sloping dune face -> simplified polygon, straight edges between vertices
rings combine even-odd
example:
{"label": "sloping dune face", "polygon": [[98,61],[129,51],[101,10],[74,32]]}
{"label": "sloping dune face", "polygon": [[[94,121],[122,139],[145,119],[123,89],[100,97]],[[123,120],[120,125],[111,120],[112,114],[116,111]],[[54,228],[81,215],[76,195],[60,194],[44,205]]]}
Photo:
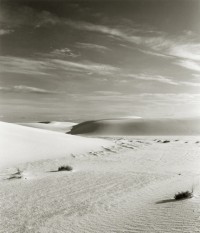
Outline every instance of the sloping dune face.
{"label": "sloping dune face", "polygon": [[83,153],[88,152],[92,150],[97,150],[102,148],[103,146],[111,144],[105,140],[97,139],[92,139],[76,136],[63,134],[58,132],[53,132],[45,130],[32,128],[13,124],[2,122],[0,122],[0,167],[6,167],[16,165],[16,164],[45,159],[49,159],[56,158],[68,155],[72,153]]}
{"label": "sloping dune face", "polygon": [[35,128],[44,129],[53,131],[62,132],[67,132],[71,130],[73,126],[74,126],[78,123],[68,122],[60,122],[52,121],[50,122],[42,122],[26,123],[20,123],[20,125],[22,125]]}
{"label": "sloping dune face", "polygon": [[122,119],[113,119],[105,120],[91,121],[80,123],[82,124],[75,125],[69,133],[72,134],[84,134],[105,135],[200,135],[200,119],[171,119],[167,118],[157,119],[144,119],[140,118],[136,119],[126,119],[120,118]]}

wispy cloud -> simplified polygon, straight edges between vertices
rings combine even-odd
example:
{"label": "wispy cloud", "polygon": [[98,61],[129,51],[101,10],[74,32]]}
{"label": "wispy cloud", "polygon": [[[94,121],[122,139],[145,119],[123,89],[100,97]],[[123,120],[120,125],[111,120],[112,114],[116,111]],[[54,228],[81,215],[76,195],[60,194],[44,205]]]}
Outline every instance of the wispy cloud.
{"label": "wispy cloud", "polygon": [[128,77],[140,80],[153,81],[155,81],[168,84],[173,85],[178,85],[178,83],[174,81],[173,80],[172,78],[161,76],[163,75],[156,75],[140,74],[129,74]]}
{"label": "wispy cloud", "polygon": [[94,24],[82,21],[77,21],[67,20],[66,19],[65,24],[73,28],[81,30],[85,30],[90,31],[97,32],[109,35],[119,39],[134,43],[136,44],[140,44],[141,42],[141,37],[126,33],[119,29],[110,27],[109,26]]}
{"label": "wispy cloud", "polygon": [[149,50],[140,49],[138,50],[145,54],[154,56],[158,57],[167,58],[173,58],[169,55],[168,55],[157,52]]}
{"label": "wispy cloud", "polygon": [[[57,15],[45,10],[37,10],[23,5],[20,9],[13,8],[13,11],[4,12],[3,19],[3,23],[6,23],[14,29],[21,26],[27,25],[36,29],[42,27],[52,25],[50,26],[60,25],[73,28],[73,29],[99,33],[115,39],[132,46],[137,46],[140,51],[146,54],[163,58],[171,58],[173,59],[172,63],[191,70],[199,71],[199,65],[188,63],[192,61],[200,61],[200,44],[195,42],[194,38],[196,35],[191,31],[185,31],[182,35],[171,37],[165,33],[158,30],[151,30],[150,28],[140,25],[141,27],[136,26],[133,22],[117,24],[115,26],[103,23],[102,25],[100,20],[98,24],[97,24],[84,21],[69,19]],[[70,48],[58,48],[51,52],[51,55],[57,58],[69,57],[74,58],[79,56],[81,54],[73,52]],[[91,49],[101,52],[106,51],[107,47],[101,45],[89,43],[77,43],[76,46],[80,48]],[[0,35],[6,35],[14,31],[11,29],[0,29]]]}
{"label": "wispy cloud", "polygon": [[13,7],[9,7],[3,8],[2,6],[1,13],[1,20],[0,18],[1,23],[5,24],[9,27],[13,29],[18,28],[24,26],[29,26],[35,28],[37,28],[48,25],[53,25],[53,26],[61,22],[60,18],[54,14],[50,13],[49,11],[43,10],[37,10],[33,8],[23,5],[17,7],[17,3],[16,5],[13,5]]}
{"label": "wispy cloud", "polygon": [[122,93],[121,92],[111,91],[95,91],[94,94],[105,96],[111,96],[122,95]]}
{"label": "wispy cloud", "polygon": [[84,74],[86,73],[90,75],[94,74],[103,75],[111,75],[115,74],[120,71],[120,69],[111,65],[108,65],[99,63],[95,63],[90,61],[74,62],[65,60],[57,59],[51,59],[47,58],[40,60],[36,60],[16,57],[0,56],[0,72],[13,73],[25,74],[34,75],[52,75],[52,71],[57,71],[55,70],[70,72],[78,72]]}
{"label": "wispy cloud", "polygon": [[110,50],[110,49],[104,46],[96,44],[90,43],[82,43],[78,42],[80,43],[76,43],[76,47],[86,49],[93,49],[98,51],[99,52],[104,52],[108,50]]}
{"label": "wispy cloud", "polygon": [[197,79],[199,79],[200,78],[200,74],[193,74],[191,75]]}
{"label": "wispy cloud", "polygon": [[11,29],[0,29],[0,36],[12,33],[13,32],[15,31]]}
{"label": "wispy cloud", "polygon": [[191,70],[200,72],[200,63],[198,62],[197,62],[190,60],[179,60],[181,61],[176,61],[175,64],[177,64],[183,67]]}
{"label": "wispy cloud", "polygon": [[198,82],[182,82],[180,83],[188,86],[199,87],[200,87],[200,82],[196,83]]}
{"label": "wispy cloud", "polygon": [[170,48],[169,50],[169,54],[176,56],[180,58],[183,58],[196,61],[200,61],[200,44],[198,43],[191,43],[185,42],[185,44],[177,44]]}
{"label": "wispy cloud", "polygon": [[[34,27],[37,28],[44,26],[49,24],[54,26],[55,25],[59,23],[60,23],[60,21],[59,17],[58,17],[55,15],[47,11],[42,11],[38,13],[37,12],[33,12],[36,14],[36,19]],[[32,9],[31,9],[32,11],[34,10]]]}
{"label": "wispy cloud", "polygon": [[200,102],[200,94],[178,93],[180,94],[172,93],[151,93],[131,94],[125,94],[121,93],[117,94],[105,94],[92,93],[85,96],[82,96],[78,94],[75,96],[78,96],[78,100],[82,99],[84,101],[100,101],[114,103],[122,103],[126,104],[131,103],[137,103],[140,107],[142,103],[144,104],[148,104],[148,106],[157,106],[159,105],[163,107],[167,105],[170,107],[175,106],[177,106],[181,104],[185,104],[188,105],[196,103],[199,104]]}
{"label": "wispy cloud", "polygon": [[62,69],[69,71],[75,71],[80,72],[84,71],[89,73],[92,74],[92,73],[104,75],[106,75],[113,74],[121,69],[118,68],[110,65],[100,64],[87,61],[89,62],[86,62],[82,63],[67,61],[55,59],[53,59],[52,62],[57,65],[61,65],[59,66],[63,68]]}
{"label": "wispy cloud", "polygon": [[30,86],[20,85],[15,85],[17,86],[9,87],[0,87],[0,91],[7,92],[12,92],[27,93],[45,94],[53,94],[58,93],[57,91],[53,91],[45,89],[38,88]]}
{"label": "wispy cloud", "polygon": [[[65,24],[75,29],[82,30],[91,31],[100,33],[105,34],[121,41],[131,43],[138,46],[142,46],[144,48],[138,48],[138,50],[144,53],[149,55],[154,56],[165,58],[169,58],[173,59],[174,64],[176,64],[186,68],[196,70],[194,71],[199,71],[198,64],[191,63],[189,64],[190,60],[200,61],[200,44],[192,42],[194,34],[184,35],[173,38],[168,37],[166,33],[158,31],[154,31],[146,35],[144,34],[145,30],[140,29],[140,34],[138,31],[131,28],[125,28],[127,29],[111,27],[103,25],[94,24],[82,21],[78,21],[66,20]],[[105,50],[107,48],[100,46],[96,45],[87,43],[79,43],[78,46],[84,48],[88,48],[101,50]],[[184,62],[183,59],[188,59]]]}
{"label": "wispy cloud", "polygon": [[45,75],[47,74],[45,71],[44,67],[46,66],[46,62],[39,60],[35,60],[23,58],[7,56],[0,56],[0,72],[15,73],[26,74],[41,75]]}
{"label": "wispy cloud", "polygon": [[74,53],[71,49],[67,48],[63,48],[59,49],[56,49],[54,50],[49,54],[55,57],[63,58],[66,57],[70,57],[75,58],[80,56],[80,52],[78,55],[78,53]]}
{"label": "wispy cloud", "polygon": [[39,60],[28,59],[16,57],[0,56],[0,72],[11,73],[15,73],[31,75],[37,75],[41,76],[42,75],[49,76],[49,75],[53,77],[57,72],[57,71],[61,72],[72,73],[76,74],[77,73],[83,75],[83,77],[90,75],[91,76],[96,74],[97,75],[106,78],[111,78],[115,79],[116,77],[127,78],[127,77],[144,81],[153,81],[171,85],[178,85],[179,83],[172,78],[161,75],[156,74],[134,73],[128,73],[127,70],[114,66],[106,64],[99,63],[95,63],[90,61],[85,61],[75,62],[67,60],[57,59],[51,58],[46,58]]}
{"label": "wispy cloud", "polygon": [[173,63],[180,66],[184,67],[184,68],[196,71],[200,71],[200,44],[194,41],[197,39],[195,35],[191,34],[189,37],[185,35],[182,35],[178,37],[173,38],[169,38],[165,35],[155,38],[149,38],[145,40],[145,44],[147,45],[147,48],[151,48],[152,52],[147,49],[144,53],[155,55],[159,55],[165,57],[171,58]]}

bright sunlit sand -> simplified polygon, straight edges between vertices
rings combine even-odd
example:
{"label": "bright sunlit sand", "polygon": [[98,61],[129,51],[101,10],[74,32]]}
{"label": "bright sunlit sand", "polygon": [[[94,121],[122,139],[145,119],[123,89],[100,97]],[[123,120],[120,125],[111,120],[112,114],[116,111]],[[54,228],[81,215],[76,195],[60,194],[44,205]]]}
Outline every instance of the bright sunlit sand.
{"label": "bright sunlit sand", "polygon": [[[196,136],[114,136],[99,139],[69,135],[44,129],[35,129],[30,127],[0,122],[1,169],[0,192],[1,207],[0,232],[67,232],[97,232],[176,232],[198,232],[200,228],[199,216],[200,198],[200,186],[199,182],[200,174],[200,137]],[[182,191],[188,191],[193,193],[192,198],[175,201],[174,195]],[[62,166],[70,166],[66,170]],[[110,129],[109,122],[106,126]]]}

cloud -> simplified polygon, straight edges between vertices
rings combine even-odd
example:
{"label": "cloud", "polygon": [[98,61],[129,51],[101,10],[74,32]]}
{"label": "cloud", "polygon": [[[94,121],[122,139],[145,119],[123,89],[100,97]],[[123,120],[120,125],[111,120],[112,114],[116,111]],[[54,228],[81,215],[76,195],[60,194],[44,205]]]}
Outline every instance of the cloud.
{"label": "cloud", "polygon": [[176,61],[175,64],[177,64],[183,67],[191,70],[198,71],[200,72],[200,63],[198,62],[199,63],[189,60],[179,60],[181,61]]}
{"label": "cloud", "polygon": [[17,86],[9,87],[0,87],[0,91],[8,92],[12,92],[27,93],[45,94],[54,94],[59,92],[53,91],[52,91],[44,89],[34,87],[30,86],[20,85],[15,85]]}
{"label": "cloud", "polygon": [[200,74],[193,74],[191,75],[197,79],[199,79],[200,78]]}
{"label": "cloud", "polygon": [[[176,85],[180,84],[172,79],[174,78],[167,77],[160,75],[145,74],[141,73],[137,74],[133,74],[127,73],[127,71],[121,68],[114,66],[106,64],[99,63],[95,63],[90,61],[85,61],[75,62],[67,60],[46,58],[39,60],[28,59],[24,58],[4,56],[0,56],[0,72],[10,73],[14,73],[32,75],[47,76],[51,76],[56,75],[57,71],[61,72],[72,73],[76,74],[77,73],[83,75],[83,77],[90,75],[96,75],[108,78],[114,78],[119,77],[124,78],[125,81],[127,77],[132,78],[144,81],[153,81],[172,85]],[[60,51],[57,52],[60,53]]]}
{"label": "cloud", "polygon": [[122,95],[122,93],[121,92],[111,91],[95,91],[94,93],[98,95],[107,96],[111,96]]}
{"label": "cloud", "polygon": [[161,75],[155,75],[139,74],[130,74],[126,76],[136,79],[150,81],[155,81],[168,84],[173,85],[177,85],[179,84],[171,79],[172,78],[165,77]]}
{"label": "cloud", "polygon": [[200,70],[200,44],[198,43],[192,43],[189,41],[185,41],[185,43],[179,44],[177,43],[169,49],[168,53],[173,56],[176,57],[176,61],[174,63],[187,69],[192,70],[199,72]]}
{"label": "cloud", "polygon": [[86,49],[93,49],[98,51],[99,52],[103,52],[107,50],[108,50],[110,49],[106,47],[101,45],[89,43],[76,43],[76,47]]}
{"label": "cloud", "polygon": [[200,61],[200,44],[198,43],[194,44],[196,43],[190,44],[192,43],[188,43],[184,44],[179,44],[174,46],[169,49],[169,54],[176,56],[180,58],[183,58],[196,61]]}
{"label": "cloud", "polygon": [[166,37],[168,36],[164,33],[162,33],[164,34],[157,37],[153,36],[155,37],[148,37],[144,38],[143,43],[143,44],[147,46],[147,48],[150,48],[155,51],[163,52],[164,54],[168,54],[168,52],[167,52],[169,49],[170,48],[174,45],[174,41]]}
{"label": "cloud", "polygon": [[148,50],[139,49],[139,51],[140,51],[145,54],[159,57],[167,58],[171,58],[171,56],[167,55],[161,53]]}
{"label": "cloud", "polygon": [[146,106],[154,106],[154,107],[159,105],[163,107],[168,106],[171,108],[173,106],[187,105],[194,104],[199,104],[200,102],[200,94],[196,94],[180,93],[179,94],[173,93],[152,93],[130,94],[125,94],[121,93],[112,95],[112,94],[99,95],[95,92],[84,96],[77,94],[76,96],[78,101],[90,101],[94,102],[94,101],[107,103],[108,101],[111,105],[116,103],[118,104],[122,103],[130,105],[129,106],[133,104],[133,102],[135,107],[137,105],[141,107],[141,104],[144,104]]}
{"label": "cloud", "polygon": [[77,57],[81,55],[79,54],[75,54],[77,53],[72,52],[72,50],[68,48],[64,48],[60,49],[56,49],[51,52],[50,55],[56,56],[61,58],[68,57],[76,58]]}
{"label": "cloud", "polygon": [[200,87],[200,81],[199,83],[195,82],[182,82],[180,83],[188,86],[199,87]]}
{"label": "cloud", "polygon": [[162,102],[168,105],[174,104],[172,105],[189,104],[199,102],[200,104],[200,94],[178,93],[179,94],[171,93],[164,93],[166,94],[160,93],[143,93],[139,95],[141,96],[141,97],[146,99],[150,101],[150,102],[154,100],[155,101]]}
{"label": "cloud", "polygon": [[36,10],[30,7],[23,5],[17,6],[17,4],[12,6],[10,6],[2,7],[1,12],[1,17],[0,21],[1,23],[6,25],[13,29],[18,28],[24,26],[30,26],[34,28],[37,28],[48,25],[53,25],[53,26],[61,22],[60,18],[48,11],[44,10]]}
{"label": "cloud", "polygon": [[1,36],[12,33],[13,32],[15,31],[11,29],[0,29],[0,36]]}
{"label": "cloud", "polygon": [[173,63],[180,66],[185,68],[188,69],[196,71],[200,71],[200,44],[197,42],[195,42],[197,38],[194,34],[190,34],[188,38],[186,35],[184,35],[173,38],[167,38],[167,36],[163,34],[163,36],[155,38],[151,38],[144,40],[144,42],[147,46],[147,47],[153,49],[151,50],[155,50],[153,52],[148,50],[143,52],[147,54],[151,54],[157,56],[162,56],[168,58],[166,57],[173,59]]}
{"label": "cloud", "polygon": [[94,24],[82,21],[77,21],[67,20],[66,19],[65,24],[71,27],[79,30],[83,30],[97,32],[109,35],[110,36],[112,36],[116,38],[137,44],[140,44],[141,42],[141,38],[140,36],[136,36],[129,34],[126,33],[119,29],[114,28],[103,25]]}
{"label": "cloud", "polygon": [[91,62],[92,61],[74,62],[65,60],[57,59],[47,59],[47,58],[40,60],[36,60],[16,57],[2,56],[0,56],[0,72],[13,73],[25,74],[34,75],[52,75],[52,71],[56,72],[57,70],[62,71],[77,72],[85,74],[86,73],[92,75],[92,74],[105,75],[111,75],[115,74],[120,71],[120,69],[116,67],[109,65]]}
{"label": "cloud", "polygon": [[[174,64],[197,71],[200,69],[195,65],[188,65],[186,60],[184,67],[183,59],[187,60],[200,61],[200,44],[195,42],[194,38],[196,35],[190,31],[184,31],[182,36],[170,37],[165,33],[158,30],[149,30],[149,28],[141,25],[135,25],[132,21],[128,23],[124,21],[116,26],[111,26],[102,24],[98,24],[82,21],[67,19],[65,17],[61,17],[46,10],[38,10],[22,5],[19,7],[15,7],[3,9],[2,14],[2,23],[3,23],[14,29],[17,27],[26,26],[30,26],[36,29],[37,28],[48,26],[65,25],[74,29],[100,33],[121,41],[124,43],[131,44],[138,47],[139,51],[149,55],[164,58],[170,58],[174,59]],[[51,55],[59,58],[70,57],[75,58],[81,55],[73,52],[70,48],[59,48],[51,52]],[[77,43],[77,47],[85,49],[92,49],[101,52],[106,51],[107,47],[101,45],[89,43]],[[11,29],[0,29],[0,35],[6,35],[14,31]]]}
{"label": "cloud", "polygon": [[7,56],[0,56],[0,72],[15,73],[25,74],[42,75],[47,75],[47,73],[45,71],[46,62],[39,60],[35,60],[23,58]]}
{"label": "cloud", "polygon": [[49,24],[54,26],[59,23],[61,22],[59,18],[55,15],[47,11],[42,11],[38,13],[37,13],[35,25],[33,25],[37,28],[44,26]]}
{"label": "cloud", "polygon": [[[189,69],[194,68],[195,71],[199,71],[196,65],[187,65],[187,60],[184,67],[183,62],[179,60],[182,59],[200,61],[200,44],[195,43],[193,39],[196,35],[190,32],[185,32],[182,36],[171,38],[165,33],[157,30],[151,30],[143,27],[139,28],[135,26],[131,26],[133,22],[128,24],[113,26],[91,23],[84,21],[80,21],[72,20],[57,16],[57,15],[45,10],[37,10],[26,6],[22,6],[19,8],[12,8],[12,10],[5,10],[4,8],[2,19],[3,17],[3,23],[14,29],[0,29],[0,35],[12,33],[16,27],[26,26],[30,26],[36,29],[42,27],[48,26],[65,25],[74,29],[104,34],[115,39],[134,46],[137,46],[142,53],[163,58],[171,58],[175,60],[174,64],[187,68],[190,67]],[[52,51],[49,55],[61,59],[68,57],[75,58],[81,55],[68,48],[59,48]],[[100,52],[104,52],[108,50],[108,48],[102,45],[87,43],[77,43],[76,47],[84,49],[92,49]],[[29,68],[28,73],[32,72]]]}
{"label": "cloud", "polygon": [[[170,59],[174,59],[174,64],[182,66],[186,68],[190,67],[197,71],[199,70],[196,65],[192,65],[185,61],[185,65],[180,59],[186,59],[191,60],[200,61],[200,44],[192,42],[194,38],[195,34],[185,34],[181,36],[170,38],[166,33],[159,31],[151,31],[151,33],[146,29],[140,29],[138,34],[138,29],[128,28],[116,28],[103,25],[95,24],[82,21],[78,21],[66,20],[65,24],[75,29],[96,32],[108,35],[124,42],[131,43],[138,46],[143,46],[144,49],[138,48],[138,50],[146,54],[159,57]],[[106,50],[106,47],[88,43],[78,43],[77,46],[84,48],[96,49],[100,51]],[[147,35],[144,35],[146,31]]]}
{"label": "cloud", "polygon": [[118,68],[110,65],[108,65],[102,64],[90,62],[89,61],[87,62],[82,63],[67,61],[55,59],[52,59],[52,62],[57,65],[58,65],[63,69],[68,71],[85,72],[89,72],[89,74],[96,73],[94,74],[107,75],[113,74],[121,69]]}

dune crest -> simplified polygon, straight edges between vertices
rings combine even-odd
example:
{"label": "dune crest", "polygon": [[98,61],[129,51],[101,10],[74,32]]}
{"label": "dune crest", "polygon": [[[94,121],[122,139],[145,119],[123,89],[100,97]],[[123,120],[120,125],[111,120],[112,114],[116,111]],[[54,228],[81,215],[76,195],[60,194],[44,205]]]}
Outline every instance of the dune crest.
{"label": "dune crest", "polygon": [[0,167],[4,167],[13,166],[17,164],[45,159],[52,159],[69,155],[72,153],[84,153],[89,151],[102,149],[102,146],[107,146],[111,144],[111,143],[105,140],[99,139],[90,139],[77,136],[62,134],[64,133],[55,132],[23,126],[4,122],[0,122],[0,146],[1,150],[0,157]]}
{"label": "dune crest", "polygon": [[49,130],[53,131],[62,132],[67,132],[71,130],[73,126],[74,126],[78,123],[68,122],[67,122],[49,121],[51,122],[46,121],[48,122],[39,122],[23,123],[19,123],[19,125],[20,125],[36,128]]}

